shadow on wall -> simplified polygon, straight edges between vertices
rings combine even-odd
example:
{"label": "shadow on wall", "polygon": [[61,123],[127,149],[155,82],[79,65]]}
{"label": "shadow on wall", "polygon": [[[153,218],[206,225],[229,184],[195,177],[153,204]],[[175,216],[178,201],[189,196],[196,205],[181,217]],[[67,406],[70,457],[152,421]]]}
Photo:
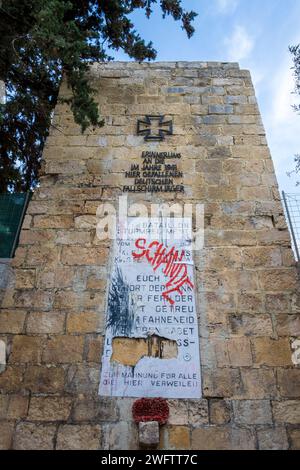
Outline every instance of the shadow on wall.
{"label": "shadow on wall", "polygon": [[5,258],[0,259],[0,307],[1,307],[5,293],[5,292],[7,288],[13,280],[13,270],[10,264],[11,259]]}

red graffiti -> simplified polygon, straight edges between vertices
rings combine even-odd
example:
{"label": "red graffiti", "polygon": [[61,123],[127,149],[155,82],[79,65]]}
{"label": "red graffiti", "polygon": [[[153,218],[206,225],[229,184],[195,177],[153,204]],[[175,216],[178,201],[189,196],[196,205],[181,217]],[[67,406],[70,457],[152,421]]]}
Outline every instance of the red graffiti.
{"label": "red graffiti", "polygon": [[158,241],[153,241],[148,244],[145,238],[140,238],[136,240],[135,245],[139,252],[132,252],[133,258],[138,259],[145,257],[152,266],[155,272],[160,266],[164,266],[162,270],[163,274],[169,278],[169,279],[165,286],[167,290],[162,293],[162,296],[172,305],[176,302],[168,295],[173,292],[177,292],[181,295],[183,295],[181,288],[185,283],[194,289],[194,285],[190,279],[187,272],[187,265],[182,261],[186,252],[182,249],[180,254],[173,246],[170,250]]}

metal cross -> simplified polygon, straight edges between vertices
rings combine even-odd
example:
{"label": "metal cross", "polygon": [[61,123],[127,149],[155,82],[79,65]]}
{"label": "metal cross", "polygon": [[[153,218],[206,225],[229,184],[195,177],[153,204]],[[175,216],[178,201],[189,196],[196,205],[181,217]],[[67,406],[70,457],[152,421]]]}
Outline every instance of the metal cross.
{"label": "metal cross", "polygon": [[144,135],[144,141],[163,141],[166,135],[173,135],[173,124],[172,120],[164,121],[165,115],[146,115],[144,120],[137,120],[137,135]]}

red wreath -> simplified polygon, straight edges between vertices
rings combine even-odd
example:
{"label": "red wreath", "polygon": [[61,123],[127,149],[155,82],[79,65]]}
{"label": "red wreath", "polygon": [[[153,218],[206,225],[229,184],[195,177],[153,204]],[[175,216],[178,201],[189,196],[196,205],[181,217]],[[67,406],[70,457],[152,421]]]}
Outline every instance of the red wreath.
{"label": "red wreath", "polygon": [[161,425],[166,423],[168,419],[169,415],[169,408],[166,400],[161,398],[142,398],[135,401],[132,408],[133,417],[136,423],[137,422],[157,421]]}

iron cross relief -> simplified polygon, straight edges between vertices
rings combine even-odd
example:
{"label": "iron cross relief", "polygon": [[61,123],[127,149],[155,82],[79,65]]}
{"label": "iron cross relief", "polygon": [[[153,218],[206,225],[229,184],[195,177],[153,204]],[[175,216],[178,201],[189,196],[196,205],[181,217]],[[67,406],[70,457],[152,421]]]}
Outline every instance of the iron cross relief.
{"label": "iron cross relief", "polygon": [[163,141],[166,135],[173,135],[173,124],[172,120],[164,121],[165,115],[145,115],[145,119],[137,121],[137,135],[144,135],[144,141]]}

